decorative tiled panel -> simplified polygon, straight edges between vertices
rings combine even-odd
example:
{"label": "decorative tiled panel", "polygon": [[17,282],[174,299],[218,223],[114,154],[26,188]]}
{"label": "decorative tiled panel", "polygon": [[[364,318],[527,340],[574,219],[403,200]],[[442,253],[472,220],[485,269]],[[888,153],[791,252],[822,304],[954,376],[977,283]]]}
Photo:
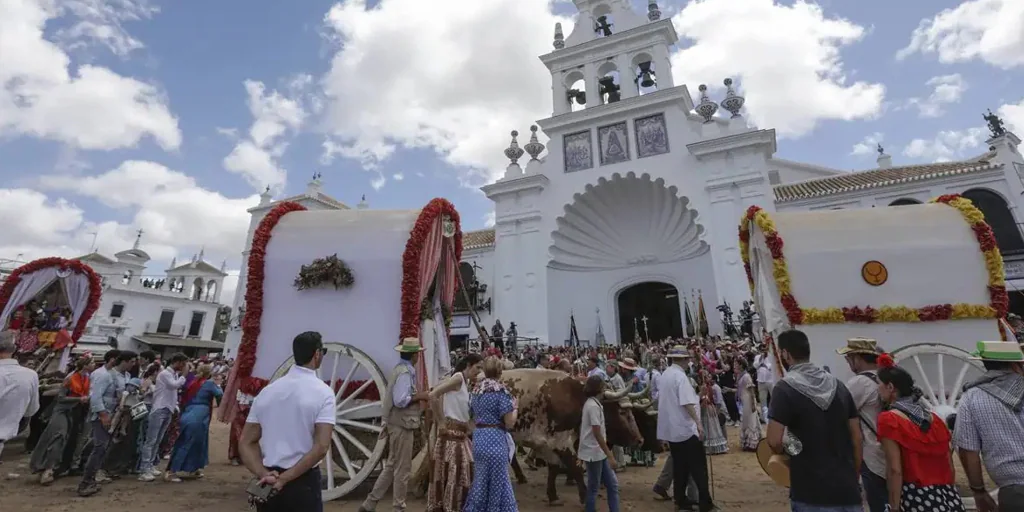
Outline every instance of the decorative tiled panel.
{"label": "decorative tiled panel", "polygon": [[669,144],[664,114],[656,114],[651,116],[635,119],[635,130],[637,142],[637,147],[638,157],[642,158],[667,153],[669,152]]}
{"label": "decorative tiled panel", "polygon": [[600,165],[606,165],[629,161],[628,131],[626,122],[621,122],[611,125],[598,128],[598,141],[600,152]]}
{"label": "decorative tiled panel", "polygon": [[565,135],[563,141],[564,163],[564,168],[566,173],[574,172],[589,169],[593,167],[593,158],[591,130],[584,131]]}

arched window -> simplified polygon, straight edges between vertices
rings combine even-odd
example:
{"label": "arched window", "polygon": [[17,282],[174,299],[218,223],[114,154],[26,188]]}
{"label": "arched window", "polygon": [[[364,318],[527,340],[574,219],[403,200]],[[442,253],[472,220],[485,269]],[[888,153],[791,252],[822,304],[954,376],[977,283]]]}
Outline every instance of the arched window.
{"label": "arched window", "polygon": [[585,78],[582,72],[578,71],[574,71],[566,75],[564,84],[566,87],[566,98],[570,107],[570,111],[574,112],[585,108],[587,100],[587,95]]}
{"label": "arched window", "polygon": [[202,278],[197,277],[193,282],[190,295],[192,300],[202,300],[203,294],[204,282]]}
{"label": "arched window", "polygon": [[[453,302],[453,311],[469,311],[475,306],[476,298],[476,287],[475,289],[476,277],[472,264],[465,262],[460,262],[459,269],[461,281],[467,288],[465,295],[462,290],[458,285]],[[467,304],[466,297],[468,295],[470,303]]]}
{"label": "arched window", "polygon": [[215,302],[217,298],[218,287],[218,283],[214,280],[210,279],[206,286],[206,302]]}
{"label": "arched window", "polygon": [[921,202],[915,199],[909,198],[900,198],[890,203],[888,206],[895,206],[912,205],[921,204]]}
{"label": "arched window", "polygon": [[133,271],[131,270],[126,270],[123,275],[122,278],[122,284],[128,285],[131,281],[133,276]]}
{"label": "arched window", "polygon": [[1024,239],[1005,200],[998,194],[988,189],[972,189],[960,194],[971,201],[984,215],[986,221],[992,229],[1001,253],[1005,254],[1015,254],[1024,252]]}
{"label": "arched window", "polygon": [[646,94],[657,90],[657,71],[654,67],[653,59],[650,54],[642,52],[633,57],[631,62],[638,95]]}
{"label": "arched window", "polygon": [[612,35],[613,33],[614,24],[611,13],[611,8],[605,4],[597,5],[592,12],[595,23],[594,29],[597,37],[607,37]]}
{"label": "arched window", "polygon": [[614,62],[609,61],[601,65],[598,70],[598,83],[599,87],[598,96],[600,100],[599,104],[607,104],[616,102],[621,99],[620,74],[617,67]]}

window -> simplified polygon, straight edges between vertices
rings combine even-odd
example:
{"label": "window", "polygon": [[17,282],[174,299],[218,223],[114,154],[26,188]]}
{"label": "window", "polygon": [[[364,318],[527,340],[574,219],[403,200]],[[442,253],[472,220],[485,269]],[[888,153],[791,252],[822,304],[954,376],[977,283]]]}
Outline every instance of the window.
{"label": "window", "polygon": [[[156,333],[165,334],[170,334],[172,328],[172,324],[174,316],[174,310],[163,310],[161,313],[156,330]],[[180,336],[180,330],[179,333]]]}
{"label": "window", "polygon": [[203,323],[205,316],[204,312],[197,311],[193,311],[189,327],[188,334],[189,337],[199,337],[201,332]]}
{"label": "window", "polygon": [[109,316],[113,318],[121,318],[123,314],[125,305],[120,303],[116,303],[112,305],[112,307]]}

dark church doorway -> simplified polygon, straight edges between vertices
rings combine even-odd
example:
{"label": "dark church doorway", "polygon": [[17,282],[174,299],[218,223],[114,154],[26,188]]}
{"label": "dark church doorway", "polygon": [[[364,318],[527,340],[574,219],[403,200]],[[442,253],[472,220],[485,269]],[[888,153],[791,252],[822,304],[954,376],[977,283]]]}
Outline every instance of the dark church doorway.
{"label": "dark church doorway", "polygon": [[[621,290],[617,298],[620,343],[632,345],[637,337],[645,342],[649,340],[659,341],[669,337],[683,337],[684,328],[680,308],[678,290],[672,285],[661,282],[643,282]],[[645,332],[643,317],[647,319]],[[636,327],[634,330],[634,318]]]}

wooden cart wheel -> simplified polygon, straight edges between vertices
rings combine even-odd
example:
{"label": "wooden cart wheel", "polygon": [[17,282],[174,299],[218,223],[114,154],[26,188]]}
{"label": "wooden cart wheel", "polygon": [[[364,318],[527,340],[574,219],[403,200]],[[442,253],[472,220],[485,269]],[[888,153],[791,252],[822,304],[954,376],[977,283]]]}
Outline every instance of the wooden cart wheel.
{"label": "wooden cart wheel", "polygon": [[[375,385],[378,392],[383,393],[387,386],[387,380],[380,368],[365,352],[351,345],[340,343],[326,343],[325,347],[327,351],[318,374],[322,381],[329,383],[336,392],[337,409],[331,449],[320,464],[323,501],[330,501],[345,496],[371,476],[380,463],[388,441],[379,437],[382,427],[382,403],[379,398],[370,399],[364,396],[371,385]],[[275,380],[286,374],[294,364],[294,359],[290,357],[277,370],[273,376]],[[350,393],[345,393],[352,382],[362,382]]]}
{"label": "wooden cart wheel", "polygon": [[979,362],[971,360],[968,352],[953,346],[936,343],[921,343],[902,347],[891,354],[895,362],[913,376],[916,384],[924,393],[923,399],[937,415],[945,419],[956,411],[964,384],[982,375],[985,370]]}

